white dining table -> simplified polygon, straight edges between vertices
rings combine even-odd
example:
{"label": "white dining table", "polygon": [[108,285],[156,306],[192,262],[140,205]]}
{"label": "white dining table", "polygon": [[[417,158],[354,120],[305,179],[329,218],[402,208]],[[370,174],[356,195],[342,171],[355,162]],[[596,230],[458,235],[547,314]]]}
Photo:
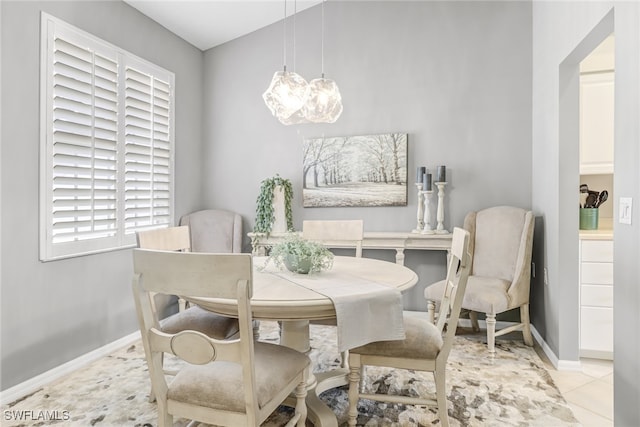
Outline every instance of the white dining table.
{"label": "white dining table", "polygon": [[[273,269],[273,265],[263,270],[267,257],[253,257],[253,292],[251,303],[253,318],[259,320],[281,321],[281,344],[305,353],[310,352],[309,320],[336,319],[336,312],[332,300],[328,297],[297,283],[295,278],[307,276]],[[397,290],[401,292],[414,286],[418,280],[416,273],[410,269],[399,264],[368,258],[335,256],[332,269],[316,274],[313,279],[327,283],[344,283],[350,280],[359,281],[365,280]],[[317,396],[328,389],[347,384],[347,369],[340,369],[314,374],[310,372],[307,402],[309,419],[317,426],[337,426],[337,420],[334,413]],[[199,298],[184,296],[185,299],[213,312],[230,316],[237,316],[237,306],[234,300],[207,298]]]}

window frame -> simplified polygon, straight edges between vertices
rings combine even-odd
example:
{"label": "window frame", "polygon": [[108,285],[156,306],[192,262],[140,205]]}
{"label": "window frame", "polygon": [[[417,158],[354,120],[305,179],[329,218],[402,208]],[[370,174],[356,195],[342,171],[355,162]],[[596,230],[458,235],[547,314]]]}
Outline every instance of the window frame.
{"label": "window frame", "polygon": [[[40,261],[49,261],[134,247],[136,243],[136,232],[147,229],[167,227],[174,223],[175,152],[175,74],[42,11],[41,18],[40,108],[40,207]],[[90,214],[91,229],[88,234],[95,233],[95,237],[83,239],[77,224],[72,222],[74,230],[69,234],[74,240],[54,242],[54,201],[58,200],[54,194],[54,151],[56,130],[54,124],[56,110],[54,106],[54,45],[56,37],[92,52],[94,62],[90,76],[92,80],[92,104],[87,108],[91,110],[91,136],[84,137],[88,141],[91,161],[90,172],[90,198],[81,204],[92,206],[86,211]],[[96,188],[95,160],[99,158],[96,154],[96,115],[95,94],[96,70],[95,59],[97,55],[115,59],[117,66],[115,128],[114,169],[109,169],[115,177],[113,182],[115,196],[106,202],[114,212],[106,219],[105,231],[96,231]],[[127,191],[131,189],[125,178],[125,170],[133,155],[127,153],[127,148],[134,146],[127,129],[128,109],[132,105],[125,95],[134,83],[126,81],[128,69],[149,77],[149,106],[148,127],[142,129],[148,131],[149,169],[147,207],[149,221],[143,225],[128,226],[127,207],[131,207],[131,201],[126,205]],[[156,112],[164,97],[156,97],[156,81],[164,84],[162,89],[166,95],[166,114],[157,115],[167,123],[160,136],[156,136]],[[153,223],[157,203],[161,203],[164,214],[158,216],[158,223]],[[155,187],[159,182],[163,186],[162,197],[154,197]],[[161,163],[163,180],[154,180],[155,172]],[[156,151],[162,151],[163,156],[156,156]],[[72,199],[76,201],[81,198],[76,194]],[[69,214],[67,219],[79,215]],[[99,233],[113,234],[105,237]],[[156,144],[163,148],[156,150]],[[79,178],[75,174],[71,180]]]}

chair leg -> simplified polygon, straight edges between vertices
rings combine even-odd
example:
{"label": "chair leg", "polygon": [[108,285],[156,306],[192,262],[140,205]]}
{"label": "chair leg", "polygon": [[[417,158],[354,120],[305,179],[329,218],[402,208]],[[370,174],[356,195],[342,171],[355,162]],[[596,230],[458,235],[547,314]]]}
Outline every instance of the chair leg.
{"label": "chair leg", "polygon": [[525,344],[529,346],[533,346],[533,338],[531,333],[529,313],[529,304],[525,304],[520,307],[520,314],[521,322],[523,325],[523,335]]}
{"label": "chair leg", "polygon": [[295,393],[296,399],[296,403],[295,412],[300,415],[297,423],[297,427],[305,427],[306,423],[307,415],[307,408],[306,403],[307,389],[306,378],[296,388]]}
{"label": "chair leg", "polygon": [[[156,402],[156,398],[154,389],[152,384],[151,384],[149,396],[149,402],[152,403]],[[164,366],[164,353],[162,353],[158,356],[160,357],[160,362],[161,366]]]}
{"label": "chair leg", "polygon": [[495,354],[495,337],[496,319],[496,315],[487,313],[486,317],[487,339],[488,349],[491,354]]}
{"label": "chair leg", "polygon": [[435,302],[432,300],[427,300],[427,312],[429,321],[433,324],[435,323]]}
{"label": "chair leg", "polygon": [[348,376],[349,382],[348,398],[349,400],[349,409],[348,416],[349,414],[348,425],[351,426],[356,426],[357,416],[358,415],[357,406],[359,398],[360,378],[361,378],[360,373],[360,356],[351,354],[349,357],[349,366],[350,372]]}
{"label": "chair leg", "polygon": [[348,360],[349,355],[348,351],[345,351],[341,352],[341,368],[347,368],[349,367]]}
{"label": "chair leg", "polygon": [[438,407],[438,414],[440,419],[440,423],[442,427],[448,427],[449,425],[448,412],[446,394],[446,368],[445,364],[441,363],[436,368],[434,372],[434,376],[436,389],[436,399]]}
{"label": "chair leg", "polygon": [[162,403],[158,401],[158,427],[173,427],[173,416],[167,412],[166,402]]}
{"label": "chair leg", "polygon": [[469,317],[471,324],[473,332],[477,332],[480,330],[478,321],[477,312],[473,311],[469,311]]}
{"label": "chair leg", "polygon": [[260,321],[258,320],[253,320],[253,333],[254,341],[258,341],[260,337]]}

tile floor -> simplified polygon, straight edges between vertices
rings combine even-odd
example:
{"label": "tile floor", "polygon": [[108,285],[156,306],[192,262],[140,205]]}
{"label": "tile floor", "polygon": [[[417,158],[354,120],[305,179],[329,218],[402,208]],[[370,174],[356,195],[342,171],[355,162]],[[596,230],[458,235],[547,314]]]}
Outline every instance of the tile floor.
{"label": "tile floor", "polygon": [[575,416],[584,427],[613,427],[613,362],[608,360],[581,358],[582,371],[557,371],[536,344],[536,350],[546,364],[549,372],[558,388],[572,409]]}

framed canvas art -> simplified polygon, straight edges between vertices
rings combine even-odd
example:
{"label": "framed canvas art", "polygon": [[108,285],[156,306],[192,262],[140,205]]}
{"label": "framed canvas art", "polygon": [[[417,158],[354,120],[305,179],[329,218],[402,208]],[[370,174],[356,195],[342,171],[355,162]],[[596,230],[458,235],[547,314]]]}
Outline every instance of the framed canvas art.
{"label": "framed canvas art", "polygon": [[322,137],[305,139],[303,147],[303,207],[328,207],[403,206],[407,204],[407,142],[408,136],[405,132],[384,134],[340,137]]}

